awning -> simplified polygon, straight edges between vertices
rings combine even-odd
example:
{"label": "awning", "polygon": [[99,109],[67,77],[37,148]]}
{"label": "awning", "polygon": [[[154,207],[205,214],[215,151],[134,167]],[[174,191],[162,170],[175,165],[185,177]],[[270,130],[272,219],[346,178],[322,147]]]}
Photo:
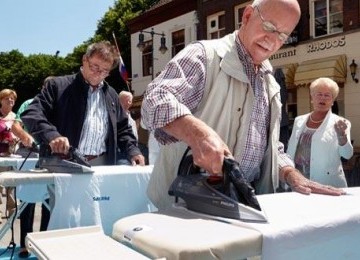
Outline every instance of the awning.
{"label": "awning", "polygon": [[296,86],[303,85],[308,85],[314,80],[320,77],[327,77],[332,79],[338,83],[343,83],[346,81],[347,73],[347,64],[346,55],[336,55],[338,56],[333,56],[325,58],[318,59],[302,62],[297,69],[295,75],[294,83]]}
{"label": "awning", "polygon": [[285,83],[287,88],[291,88],[295,87],[294,82],[295,73],[298,66],[298,63],[292,63],[290,64],[282,65],[278,67],[274,67],[274,71],[279,68],[282,69],[283,72],[285,76]]}

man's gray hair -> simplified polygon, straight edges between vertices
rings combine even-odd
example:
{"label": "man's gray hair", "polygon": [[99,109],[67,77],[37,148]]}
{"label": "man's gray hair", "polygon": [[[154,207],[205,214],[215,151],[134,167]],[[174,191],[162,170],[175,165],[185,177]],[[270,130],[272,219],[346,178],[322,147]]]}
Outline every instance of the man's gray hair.
{"label": "man's gray hair", "polygon": [[104,61],[111,62],[113,63],[112,68],[114,68],[118,65],[119,61],[119,54],[115,46],[113,45],[108,41],[102,41],[100,42],[92,43],[92,44],[88,46],[86,53],[83,55],[86,57],[91,57],[94,55],[99,55]]}

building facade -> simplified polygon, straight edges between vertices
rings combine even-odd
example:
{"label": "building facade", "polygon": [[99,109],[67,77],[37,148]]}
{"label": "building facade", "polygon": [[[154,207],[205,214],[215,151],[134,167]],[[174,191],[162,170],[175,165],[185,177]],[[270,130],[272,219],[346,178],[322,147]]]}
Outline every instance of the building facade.
{"label": "building facade", "polygon": [[[196,3],[192,0],[162,0],[150,9],[145,12],[128,23],[131,35],[132,78],[132,87],[135,96],[141,97],[150,81],[159,74],[169,60],[187,44],[197,39],[196,30],[197,23],[196,8]],[[145,44],[139,48],[139,42]]]}
{"label": "building facade", "polygon": [[[354,78],[351,74],[350,65],[360,62],[360,52],[358,47],[360,43],[360,0],[303,0],[299,2],[302,12],[299,24],[281,49],[269,59],[276,70],[281,69],[285,75],[288,92],[287,110],[291,121],[297,116],[311,111],[311,104],[309,94],[309,84],[318,77],[329,77],[335,80],[340,86],[340,91],[337,101],[338,113],[351,121],[352,125],[351,135],[355,146],[360,146],[360,91],[359,74],[360,70],[355,67]],[[143,30],[153,30],[165,33],[168,47],[174,48],[173,33],[184,29],[183,46],[194,40],[219,38],[238,29],[241,24],[241,19],[244,8],[253,1],[236,0],[218,1],[219,0],[175,1],[159,1],[160,5],[150,12],[157,10],[157,14],[163,18],[151,19],[149,14],[145,13],[136,18],[136,22],[129,24],[131,30],[133,86],[136,95],[141,96],[147,85],[151,80],[151,76],[144,74],[144,54],[138,51],[137,47],[139,32]],[[159,46],[155,40],[154,49],[155,75],[164,67],[167,61],[175,54],[169,51],[163,55],[156,53]],[[170,7],[176,3],[178,7]],[[147,27],[138,26],[141,24]]]}

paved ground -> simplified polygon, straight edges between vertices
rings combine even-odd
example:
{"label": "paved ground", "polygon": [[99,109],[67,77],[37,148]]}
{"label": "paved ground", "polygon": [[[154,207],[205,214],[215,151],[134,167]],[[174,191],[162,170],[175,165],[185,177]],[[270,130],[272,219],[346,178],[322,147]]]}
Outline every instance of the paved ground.
{"label": "paved ground", "polygon": [[[35,211],[34,227],[34,231],[39,231],[40,222],[41,216],[41,203],[37,203]],[[20,246],[20,222],[17,218],[14,224],[14,242],[15,242],[17,246]],[[8,246],[11,240],[12,236],[11,228],[6,232],[5,236],[0,239],[0,248],[4,248]],[[2,229],[5,224],[7,220],[5,216],[5,204],[0,204],[0,210],[2,218],[1,219],[0,229]],[[3,200],[5,203],[6,199],[3,195]]]}

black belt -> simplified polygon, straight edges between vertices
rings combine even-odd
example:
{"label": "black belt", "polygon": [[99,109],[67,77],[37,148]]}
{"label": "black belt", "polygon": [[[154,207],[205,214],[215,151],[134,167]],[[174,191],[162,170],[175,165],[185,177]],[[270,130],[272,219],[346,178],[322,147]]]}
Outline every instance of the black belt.
{"label": "black belt", "polygon": [[84,155],[85,159],[88,161],[90,161],[99,157],[103,156],[105,154],[106,153],[104,152],[98,155]]}

